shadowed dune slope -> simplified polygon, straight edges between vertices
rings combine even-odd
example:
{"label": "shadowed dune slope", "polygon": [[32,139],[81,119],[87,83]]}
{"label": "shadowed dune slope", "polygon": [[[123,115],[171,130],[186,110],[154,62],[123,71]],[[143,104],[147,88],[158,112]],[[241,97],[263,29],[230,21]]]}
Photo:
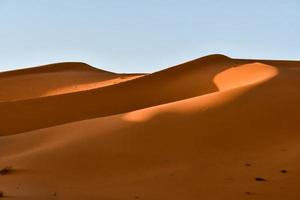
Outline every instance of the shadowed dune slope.
{"label": "shadowed dune slope", "polygon": [[[129,81],[118,84],[96,89],[65,94],[20,101],[0,103],[0,109],[2,113],[0,119],[3,123],[0,126],[1,135],[13,134],[36,129],[48,127],[65,123],[122,113],[157,105],[215,92],[219,90],[218,86],[214,81],[215,76],[222,72],[234,67],[249,63],[256,62],[252,60],[244,60],[232,59],[222,55],[212,55],[198,59],[158,72]],[[293,66],[299,62],[283,62]],[[241,77],[247,76],[247,73],[242,73]],[[252,71],[256,74],[256,69]]]}
{"label": "shadowed dune slope", "polygon": [[[16,171],[0,179],[1,190],[17,199],[106,199],[111,200],[156,199],[192,200],[205,199],[217,200],[264,199],[264,200],[299,199],[300,165],[299,157],[300,149],[299,103],[300,99],[300,70],[298,62],[289,62],[285,65],[255,61],[241,61],[218,56],[198,60],[127,82],[97,90],[90,98],[95,97],[105,91],[128,91],[122,96],[109,96],[119,98],[114,107],[125,106],[130,112],[56,126],[13,135],[0,137],[0,164],[11,167]],[[148,90],[129,92],[137,83]],[[64,112],[70,112],[61,106],[60,111],[56,110],[58,118]],[[108,108],[105,114],[112,113],[113,107]],[[100,109],[103,105],[102,99],[98,98]],[[264,178],[263,182],[255,181],[257,177]],[[127,94],[130,97],[133,107],[126,98]],[[164,79],[168,79],[167,85],[162,85]],[[147,91],[154,88],[158,93]],[[24,106],[27,101],[17,102]],[[87,94],[85,91],[76,95]],[[77,102],[86,103],[85,99]],[[49,100],[54,97],[41,98]],[[190,84],[183,87],[179,84]],[[59,97],[69,97],[69,95],[63,95]],[[84,107],[79,107],[83,113]],[[288,173],[281,173],[284,169]],[[152,107],[145,106],[158,104]],[[138,110],[137,107],[146,107]]]}
{"label": "shadowed dune slope", "polygon": [[84,63],[76,62],[67,62],[65,63],[61,63],[45,65],[43,66],[0,73],[0,102],[21,100],[61,94],[75,92],[97,88],[117,83],[138,76],[137,74],[118,74],[94,68]]}

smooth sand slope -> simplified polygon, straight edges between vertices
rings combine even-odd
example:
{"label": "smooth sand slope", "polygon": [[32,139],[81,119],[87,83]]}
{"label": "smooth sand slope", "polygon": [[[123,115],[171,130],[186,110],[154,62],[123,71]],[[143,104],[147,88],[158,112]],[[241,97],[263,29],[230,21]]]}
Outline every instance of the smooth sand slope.
{"label": "smooth sand slope", "polygon": [[[103,199],[107,200],[140,199],[176,199],[180,200],[217,199],[300,199],[300,173],[300,128],[299,123],[300,103],[300,62],[232,59],[221,55],[211,55],[158,72],[104,87],[99,86],[91,90],[79,89],[42,97],[15,93],[13,100],[0,103],[1,117],[0,132],[0,165],[3,169],[0,178],[0,191],[11,199]],[[80,72],[74,77],[68,77],[69,83],[80,76]],[[39,76],[46,77],[47,73],[43,71]],[[21,69],[17,76],[24,76]],[[18,84],[15,77],[10,77]],[[46,81],[43,88],[48,88]]]}

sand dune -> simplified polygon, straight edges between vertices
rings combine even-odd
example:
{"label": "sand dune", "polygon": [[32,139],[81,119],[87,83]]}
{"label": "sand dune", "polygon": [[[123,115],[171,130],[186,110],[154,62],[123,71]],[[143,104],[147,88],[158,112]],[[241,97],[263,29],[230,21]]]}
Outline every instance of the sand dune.
{"label": "sand dune", "polygon": [[[300,163],[298,157],[300,150],[299,146],[300,80],[300,61],[278,61],[235,59],[220,55],[211,55],[163,70],[158,72],[104,87],[98,86],[94,88],[74,90],[43,97],[32,92],[30,97],[16,93],[0,104],[1,115],[0,136],[0,167],[10,166],[8,173],[0,177],[1,190],[5,196],[17,199],[106,199],[111,200],[122,199],[229,199],[299,199]],[[90,76],[79,73],[74,76],[65,75],[71,80],[56,85],[56,90],[72,85],[74,79],[86,85]],[[114,79],[113,73],[98,71],[107,79],[95,78],[95,83]],[[20,70],[14,76],[33,75],[32,71]],[[39,76],[51,81],[47,72],[38,71]],[[40,81],[44,90],[52,90],[47,82]],[[15,84],[21,84],[15,79]]]}
{"label": "sand dune", "polygon": [[61,63],[53,64],[32,68],[1,73],[0,74],[0,102],[22,100],[68,93],[82,91],[97,88],[118,83],[141,76],[138,74],[118,74],[94,68],[84,63],[68,62],[66,63]]}
{"label": "sand dune", "polygon": [[[99,88],[92,90],[53,96],[45,98],[38,98],[21,101],[7,102],[0,103],[0,109],[5,117],[0,116],[0,120],[5,123],[0,127],[1,135],[7,135],[61,124],[69,122],[111,115],[157,105],[217,91],[218,89],[212,80],[217,73],[241,63],[240,61],[235,61],[221,55],[214,55],[199,59],[152,74],[134,80],[103,88]],[[17,111],[20,115],[14,115]],[[17,127],[15,124],[16,120],[18,123]]]}

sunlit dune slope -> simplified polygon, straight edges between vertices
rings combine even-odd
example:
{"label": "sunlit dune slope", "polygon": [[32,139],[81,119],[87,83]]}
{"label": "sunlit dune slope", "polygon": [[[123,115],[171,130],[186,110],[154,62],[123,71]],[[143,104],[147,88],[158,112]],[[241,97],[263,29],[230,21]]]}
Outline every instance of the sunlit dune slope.
{"label": "sunlit dune slope", "polygon": [[[249,60],[235,60],[220,56],[204,58],[140,78],[98,90],[85,99],[80,99],[80,103],[89,103],[91,98],[99,97],[105,91],[127,91],[127,93],[115,95],[116,100],[112,99],[113,106],[107,108],[102,99],[98,98],[99,108],[91,104],[92,111],[108,114],[118,111],[118,106],[126,107],[127,112],[120,114],[66,124],[18,134],[0,137],[0,163],[16,170],[0,179],[3,191],[16,198],[41,199],[107,199],[111,200],[150,199],[168,199],[181,200],[216,199],[237,200],[244,199],[291,200],[300,198],[299,188],[300,176],[299,146],[300,136],[299,115],[300,89],[299,62],[264,62]],[[60,106],[56,116],[71,117],[63,113],[71,111]],[[45,105],[53,101],[51,97],[45,97]],[[132,91],[134,87],[148,89],[143,91]],[[86,107],[78,106],[80,112],[84,112]],[[30,101],[17,102],[23,106]],[[42,121],[47,120],[46,116],[41,115]],[[257,176],[265,181],[256,181]],[[48,116],[52,116],[52,112],[46,111]],[[78,95],[88,94],[81,91]],[[67,99],[69,95],[60,95]],[[7,130],[13,130],[8,125]]]}
{"label": "sunlit dune slope", "polygon": [[4,72],[0,73],[0,102],[21,100],[53,95],[82,91],[101,87],[121,82],[139,76],[138,74],[118,74],[94,68],[84,63],[76,62],[67,62],[63,63],[51,64],[33,68]]}

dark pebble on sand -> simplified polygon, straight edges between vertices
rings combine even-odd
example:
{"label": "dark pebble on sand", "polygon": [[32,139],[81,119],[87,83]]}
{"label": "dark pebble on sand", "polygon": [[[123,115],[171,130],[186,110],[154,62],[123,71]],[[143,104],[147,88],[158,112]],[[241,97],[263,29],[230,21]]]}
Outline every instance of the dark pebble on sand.
{"label": "dark pebble on sand", "polygon": [[258,181],[266,181],[266,179],[261,177],[256,177],[255,180]]}
{"label": "dark pebble on sand", "polygon": [[4,167],[6,168],[1,168],[0,171],[1,176],[2,175],[6,175],[12,172],[13,171],[11,167]]}

